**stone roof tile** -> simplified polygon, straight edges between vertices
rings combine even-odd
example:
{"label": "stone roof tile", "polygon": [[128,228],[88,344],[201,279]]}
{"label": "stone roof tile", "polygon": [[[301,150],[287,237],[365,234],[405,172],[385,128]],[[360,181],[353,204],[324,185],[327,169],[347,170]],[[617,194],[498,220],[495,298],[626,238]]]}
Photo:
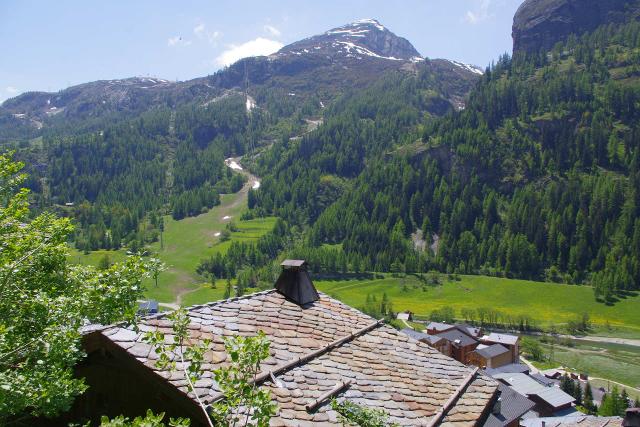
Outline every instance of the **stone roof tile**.
{"label": "stone roof tile", "polygon": [[[330,407],[329,400],[322,402],[316,410],[310,413],[306,410],[306,405],[334,387],[340,381],[352,380],[336,397],[389,412],[392,421],[402,425],[425,425],[445,404],[471,373],[471,369],[390,327],[377,325],[366,332],[277,375],[282,388],[268,380],[261,385],[269,389],[279,408],[277,415],[271,420],[271,425],[339,425],[337,415]],[[222,337],[236,334],[253,335],[262,329],[271,341],[270,358],[263,363],[263,372],[322,348],[335,341],[373,324],[374,319],[322,293],[319,301],[300,307],[274,291],[267,291],[240,298],[191,307],[188,311],[193,340],[211,338],[213,350],[206,353],[204,366],[209,372],[197,382],[196,392],[207,401],[218,392],[210,371],[227,363]],[[472,425],[484,412],[497,390],[497,383],[479,373],[462,392],[450,410],[444,414],[441,423],[456,426]],[[186,393],[186,382],[181,372],[163,372],[154,367],[157,356],[150,346],[142,342],[142,335],[121,326],[110,326],[99,332],[175,386]],[[148,331],[157,328],[170,332],[171,325],[163,313],[142,319],[140,331]]]}

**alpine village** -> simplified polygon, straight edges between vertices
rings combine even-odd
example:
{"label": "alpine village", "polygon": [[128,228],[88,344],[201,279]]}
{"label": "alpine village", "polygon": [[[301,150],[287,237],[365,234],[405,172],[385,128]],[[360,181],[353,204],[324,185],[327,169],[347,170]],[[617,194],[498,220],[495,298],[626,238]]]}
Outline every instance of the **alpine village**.
{"label": "alpine village", "polygon": [[[333,426],[640,427],[640,0],[520,0],[512,23],[512,52],[488,60],[487,68],[425,56],[377,19],[361,19],[287,45],[268,55],[241,57],[208,76],[184,81],[145,77],[92,81],[55,92],[23,92],[0,103],[0,426]],[[206,34],[204,24],[194,34]]]}

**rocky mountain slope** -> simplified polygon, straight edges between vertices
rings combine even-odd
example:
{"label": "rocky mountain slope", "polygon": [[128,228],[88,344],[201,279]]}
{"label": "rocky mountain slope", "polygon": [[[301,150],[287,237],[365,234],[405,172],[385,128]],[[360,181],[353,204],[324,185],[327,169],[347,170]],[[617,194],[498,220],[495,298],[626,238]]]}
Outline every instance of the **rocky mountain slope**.
{"label": "rocky mountain slope", "polygon": [[416,73],[420,67],[426,67],[439,80],[449,102],[459,108],[464,104],[464,98],[482,72],[474,67],[452,61],[423,59],[409,41],[394,34],[376,20],[364,19],[291,44],[270,56],[245,58],[213,75],[182,82],[173,82],[159,78],[143,77],[92,82],[71,87],[56,93],[30,92],[4,102],[0,107],[0,139],[33,137],[53,127],[79,124],[85,126],[88,121],[106,117],[128,118],[155,107],[164,106],[172,108],[191,102],[206,104],[231,91],[243,92],[247,88],[250,93],[262,89],[275,89],[298,97],[315,96],[327,102],[345,90],[365,87],[389,71]]}
{"label": "rocky mountain slope", "polygon": [[633,19],[637,19],[640,14],[640,0],[526,0],[517,11],[514,19],[512,35],[514,43],[513,52],[537,52],[541,49],[548,50],[560,41],[564,41],[571,34],[579,35],[594,30],[599,26],[608,23],[622,23]]}

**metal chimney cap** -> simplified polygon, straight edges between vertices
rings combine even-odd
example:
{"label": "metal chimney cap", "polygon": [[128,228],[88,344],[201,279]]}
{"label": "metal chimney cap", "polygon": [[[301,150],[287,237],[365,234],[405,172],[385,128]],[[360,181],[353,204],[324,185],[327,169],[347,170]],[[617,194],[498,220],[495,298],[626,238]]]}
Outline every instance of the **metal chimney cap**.
{"label": "metal chimney cap", "polygon": [[280,265],[285,268],[289,268],[294,267],[298,268],[307,266],[309,264],[304,260],[294,260],[288,259],[283,261]]}
{"label": "metal chimney cap", "polygon": [[311,280],[307,271],[304,269],[294,267],[292,268],[284,268],[277,281],[276,280],[275,288],[288,299],[301,306],[317,301],[320,297]]}

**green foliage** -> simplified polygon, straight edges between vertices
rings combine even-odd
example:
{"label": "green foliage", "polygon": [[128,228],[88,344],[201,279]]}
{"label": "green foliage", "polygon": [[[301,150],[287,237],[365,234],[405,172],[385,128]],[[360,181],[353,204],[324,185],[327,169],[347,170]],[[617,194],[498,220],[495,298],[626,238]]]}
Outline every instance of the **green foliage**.
{"label": "green foliage", "polygon": [[[285,248],[290,233],[287,224],[279,218],[275,224],[272,230],[259,238],[256,242],[232,242],[224,254],[219,252],[207,259],[201,261],[196,270],[199,274],[206,275],[213,275],[218,278],[231,278],[236,276],[241,269],[249,267],[257,268],[265,266],[270,262],[276,259],[277,255]],[[223,232],[223,237],[225,232],[230,236],[230,231],[225,229]],[[247,279],[242,284],[247,285]]]}
{"label": "green foliage", "polygon": [[[573,380],[566,372],[561,379],[560,384],[561,391],[562,390],[576,399],[576,405],[585,407],[585,409],[589,409],[593,404],[592,400],[593,396],[591,394],[591,401],[588,400],[588,396],[585,395],[585,400],[587,401],[583,402],[583,394],[581,386],[579,382]],[[590,387],[588,392],[591,393]]]}
{"label": "green foliage", "polygon": [[225,338],[225,348],[230,358],[230,366],[214,370],[214,377],[220,390],[224,395],[224,399],[214,404],[211,409],[212,418],[216,424],[221,426],[226,425],[230,426],[251,424],[260,427],[268,427],[270,418],[275,414],[277,407],[271,400],[270,391],[258,388],[255,383],[255,379],[260,370],[260,364],[269,357],[269,343],[263,332],[259,331],[256,337],[242,337],[238,336]]}
{"label": "green foliage", "polygon": [[449,306],[445,306],[432,311],[429,317],[432,321],[436,322],[453,323],[455,320],[455,309]]}
{"label": "green foliage", "polygon": [[629,406],[628,398],[626,396],[626,391],[622,390],[624,395],[620,394],[618,387],[615,384],[612,388],[610,393],[604,393],[601,404],[598,410],[598,415],[603,416],[617,416],[624,417],[626,410]]}
{"label": "green foliage", "polygon": [[100,423],[100,427],[166,427],[164,426],[173,427],[186,427],[190,426],[190,420],[186,419],[170,419],[168,424],[163,423],[165,413],[155,414],[149,409],[144,417],[137,417],[132,420],[128,418],[121,416],[111,419],[103,416]]}
{"label": "green foliage", "polygon": [[159,357],[155,362],[158,369],[175,371],[179,366],[187,381],[187,387],[195,396],[210,425],[222,426],[253,425],[263,427],[269,425],[270,418],[275,414],[276,406],[271,400],[269,391],[258,387],[255,382],[262,362],[269,357],[269,342],[263,332],[259,331],[256,337],[224,337],[224,344],[230,363],[226,366],[214,370],[213,374],[218,388],[223,395],[222,399],[216,402],[209,408],[199,399],[194,386],[203,373],[204,354],[210,349],[211,340],[206,339],[195,342],[189,336],[189,318],[186,310],[180,309],[171,313],[167,318],[172,322],[173,342],[169,343],[161,331],[147,332],[144,337],[145,341],[154,347]]}
{"label": "green foliage", "polygon": [[389,422],[389,415],[384,410],[367,408],[347,400],[339,401],[334,398],[331,402],[331,406],[340,416],[340,420],[344,426],[375,427],[386,427],[397,426],[397,424]]}
{"label": "green foliage", "polygon": [[386,318],[386,319],[390,320],[394,318],[393,306],[393,302],[389,299],[386,293],[383,293],[380,302],[375,295],[371,295],[367,294],[364,306],[360,308],[362,312],[376,319]]}
{"label": "green foliage", "polygon": [[527,337],[523,337],[521,346],[523,351],[530,356],[531,359],[537,361],[541,361],[545,360],[544,352],[542,347],[538,341],[532,338]]}
{"label": "green foliage", "polygon": [[72,265],[67,262],[68,248],[66,243],[73,229],[69,220],[46,212],[36,216],[29,211],[28,191],[20,188],[26,177],[20,173],[23,164],[13,162],[10,154],[0,155],[0,265],[0,425],[10,417],[20,415],[51,416],[69,408],[74,398],[86,389],[82,380],[74,377],[73,368],[83,355],[80,346],[80,328],[88,322],[106,324],[122,320],[133,321],[136,311],[136,301],[143,295],[142,279],[148,274],[148,268],[139,256],[132,256],[103,270]]}
{"label": "green foliage", "polygon": [[154,281],[156,288],[158,285],[158,277],[162,271],[166,270],[166,264],[156,257],[152,257],[147,260],[147,264],[150,272],[150,274]]}
{"label": "green foliage", "polygon": [[591,324],[590,317],[588,313],[583,313],[582,315],[573,320],[570,320],[567,325],[567,330],[571,333],[575,334],[576,333],[585,333],[589,332],[591,328]]}
{"label": "green foliage", "polygon": [[[477,325],[491,327],[493,322],[509,329],[528,330],[533,331],[552,326],[563,328],[569,321],[579,318],[583,312],[588,312],[593,327],[604,326],[607,320],[619,335],[625,329],[631,338],[636,338],[640,324],[640,313],[636,308],[640,300],[640,296],[630,296],[613,305],[601,304],[594,299],[591,287],[560,285],[548,283],[482,276],[461,276],[461,282],[445,281],[442,286],[434,287],[425,286],[417,276],[409,275],[402,280],[383,275],[382,278],[370,277],[346,277],[331,279],[315,278],[314,282],[318,289],[354,307],[362,307],[366,302],[366,295],[375,295],[379,298],[385,292],[392,301],[396,312],[408,310],[418,316],[427,318],[433,310],[445,306],[452,306],[460,316]],[[408,290],[403,290],[403,280]],[[461,312],[465,308],[467,316]]]}
{"label": "green foliage", "polygon": [[[325,114],[325,124],[298,142],[276,145],[270,154],[257,161],[264,178],[261,190],[252,196],[252,209],[285,217],[291,224],[309,228],[309,254],[326,244],[339,246],[352,272],[355,258],[361,270],[399,273],[428,271],[433,268],[443,272],[492,275],[593,285],[597,299],[612,305],[640,284],[640,151],[636,136],[640,130],[640,84],[636,75],[639,23],[607,27],[566,43],[557,56],[503,57],[482,77],[463,111],[450,113],[441,118],[421,118],[422,106],[413,95],[429,86],[424,75],[397,77],[392,85],[387,80],[360,93],[347,94]],[[409,236],[420,228],[434,248],[416,251],[409,243]],[[395,98],[407,100],[402,108],[389,109]],[[416,144],[415,133],[423,135]]]}
{"label": "green foliage", "polygon": [[593,393],[590,382],[586,382],[583,400],[582,404],[589,414],[594,415],[596,414],[598,409],[596,405],[593,400]]}

